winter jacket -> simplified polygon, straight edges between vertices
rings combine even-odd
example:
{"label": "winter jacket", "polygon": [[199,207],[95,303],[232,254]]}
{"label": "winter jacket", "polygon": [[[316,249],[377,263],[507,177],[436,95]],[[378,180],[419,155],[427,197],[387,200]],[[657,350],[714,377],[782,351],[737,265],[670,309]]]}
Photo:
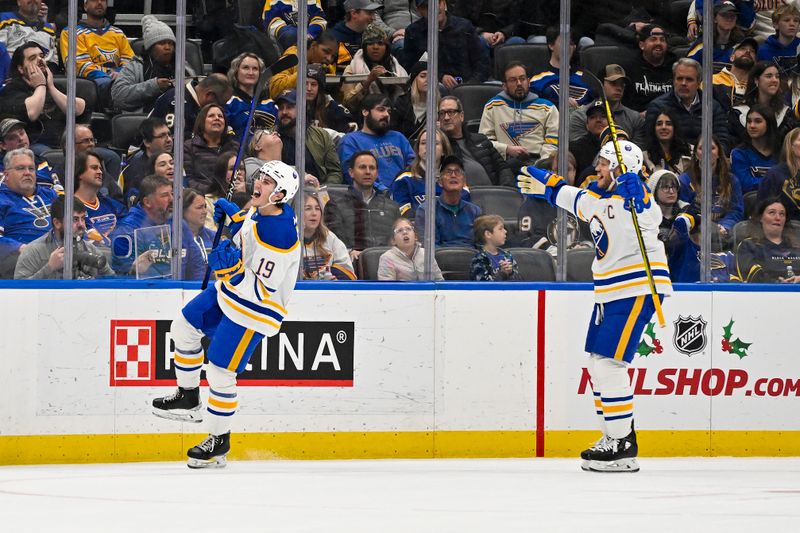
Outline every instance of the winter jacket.
{"label": "winter jacket", "polygon": [[499,265],[496,267],[493,261],[493,257],[486,251],[482,250],[476,253],[471,262],[470,275],[470,279],[474,281],[501,281],[518,280],[519,276],[518,265],[512,254],[500,248],[494,257],[495,261],[505,260],[511,262],[512,266],[512,271],[509,275],[500,270]]}
{"label": "winter jacket", "polygon": [[[641,147],[646,144],[645,120],[639,112],[618,103],[612,106],[612,116],[617,127],[625,131],[628,135],[631,141]],[[570,141],[574,141],[586,135],[588,132],[586,128],[586,106],[581,106],[574,110],[570,115]]]}
{"label": "winter jacket", "polygon": [[[487,80],[490,74],[491,62],[486,49],[481,42],[475,28],[468,20],[448,14],[445,25],[439,32],[439,81],[445,75],[461,78],[464,83],[481,83]],[[405,59],[401,62],[408,71],[419,60],[423,53],[427,51],[427,18],[421,18],[408,26],[405,36],[403,53]]]}
{"label": "winter jacket", "polygon": [[375,193],[368,203],[364,201],[362,193],[351,187],[346,195],[340,195],[333,198],[326,204],[324,216],[326,225],[342,240],[348,249],[361,250],[376,246],[386,246],[392,236],[392,229],[394,221],[400,216],[398,205],[390,199],[387,193],[375,189]]}
{"label": "winter jacket", "polygon": [[[416,243],[415,248],[410,257],[395,246],[380,256],[377,276],[379,281],[413,281],[422,280],[424,273],[424,262],[425,250],[421,247],[420,243]],[[444,279],[440,269],[434,257],[432,264],[432,279],[435,281],[441,281]]]}
{"label": "winter jacket", "polygon": [[[435,198],[435,243],[437,247],[457,246],[470,247],[474,246],[473,224],[476,218],[482,214],[481,208],[473,203],[461,199],[458,206],[449,206],[443,202],[441,196]],[[427,199],[417,209],[415,217],[415,227],[419,237],[425,228],[425,213],[430,203]]]}
{"label": "winter jacket", "polygon": [[[51,253],[64,244],[55,238],[52,230],[27,245],[25,249],[20,253],[14,274],[14,279],[63,279],[63,268],[54,271],[48,264]],[[92,279],[98,277],[114,276],[114,272],[107,263],[99,269],[86,265],[80,265],[74,272],[74,279]],[[102,256],[101,252],[90,242],[82,240],[76,245],[75,249],[83,253],[89,253],[94,256]]]}
{"label": "winter jacket", "polygon": [[[296,89],[298,68],[295,64],[295,66],[274,74],[269,80],[269,94],[270,98],[274,99],[284,91],[291,89]],[[297,49],[296,45],[286,49],[281,57],[293,55],[297,55]],[[326,75],[336,75],[336,65],[329,65],[326,70]]]}
{"label": "winter jacket", "polygon": [[[701,122],[704,113],[702,107],[702,96],[701,91],[697,91],[697,98],[688,111],[683,105],[674,91],[669,92],[655,99],[648,105],[645,120],[645,132],[655,132],[655,123],[659,114],[666,111],[670,111],[678,122],[680,131],[688,142],[693,143],[701,136]],[[726,153],[730,151],[732,141],[725,112],[719,102],[712,99],[712,124],[713,132],[719,139]]]}
{"label": "winter jacket", "polygon": [[[111,97],[115,110],[133,112],[149,112],[160,95],[164,92],[159,88],[156,77],[144,79],[144,60],[151,61],[149,56],[145,59],[137,57],[127,63],[123,66],[111,87]],[[187,63],[185,67],[186,76],[195,76],[195,72]]]}
{"label": "winter jacket", "polygon": [[[485,135],[481,133],[463,130],[466,147],[472,158],[482,165],[494,185],[516,187],[516,177],[504,159],[494,147],[491,140]],[[451,146],[455,155],[463,158],[462,150],[456,140],[451,138]],[[469,184],[469,176],[467,176],[467,181]]]}
{"label": "winter jacket", "polygon": [[520,16],[520,8],[523,0],[455,0],[451,13],[468,20],[475,26],[479,34],[483,32],[502,32],[506,39],[517,34],[517,27]]}
{"label": "winter jacket", "polygon": [[[218,147],[209,147],[205,139],[201,136],[196,136],[184,142],[184,157],[183,166],[190,186],[202,194],[206,194],[215,185],[214,172],[214,166],[219,155],[225,152],[236,152],[240,144],[231,137],[223,138],[222,144]],[[180,173],[176,169],[176,174]]]}
{"label": "winter jacket", "polygon": [[383,5],[383,9],[377,12],[375,22],[382,23],[393,30],[405,29],[413,22],[419,19],[419,15],[417,11],[414,3],[407,0],[372,0]]}
{"label": "winter jacket", "polygon": [[506,157],[506,148],[512,144],[525,146],[532,155],[532,159],[547,157],[557,151],[558,139],[558,124],[559,118],[558,109],[549,101],[539,97],[534,93],[529,93],[521,103],[513,99],[503,91],[487,102],[484,108],[479,127],[479,131],[492,141],[495,148],[502,156]]}
{"label": "winter jacket", "polygon": [[[341,88],[342,94],[342,103],[351,110],[360,110],[360,103],[367,94],[374,94],[381,93],[387,95],[393,100],[403,91],[402,85],[391,85],[383,86],[379,81],[373,82],[366,90],[361,82],[353,83],[343,83]],[[363,49],[359,49],[354,55],[350,63],[344,70],[344,76],[350,75],[369,74],[370,69],[364,60]],[[391,71],[395,76],[402,77],[409,76],[406,71],[394,57],[390,55],[391,67],[387,69]]]}
{"label": "winter jacket", "polygon": [[400,93],[394,101],[392,113],[390,118],[391,124],[391,128],[400,132],[409,139],[413,139],[425,127],[426,121],[426,112],[419,117],[416,116],[414,106],[411,100],[410,90]]}

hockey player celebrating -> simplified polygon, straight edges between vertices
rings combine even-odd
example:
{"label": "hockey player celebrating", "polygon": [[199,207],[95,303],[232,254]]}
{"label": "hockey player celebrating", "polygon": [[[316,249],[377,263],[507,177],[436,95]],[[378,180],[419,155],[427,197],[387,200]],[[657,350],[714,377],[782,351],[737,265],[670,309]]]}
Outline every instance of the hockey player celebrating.
{"label": "hockey player celebrating", "polygon": [[596,166],[598,180],[587,190],[568,185],[563,177],[533,166],[524,167],[518,177],[518,186],[523,194],[543,199],[566,210],[589,224],[597,252],[592,267],[594,280],[595,304],[585,345],[589,356],[588,369],[592,382],[595,408],[604,435],[596,444],[581,453],[583,470],[603,472],[638,472],[636,435],[633,425],[633,393],[627,369],[632,360],[641,336],[655,310],[645,263],[640,250],[631,209],[635,209],[645,249],[650,262],[652,277],[661,299],[672,291],[665,250],[657,235],[663,214],[638,175],[643,163],[643,154],[637,146],[627,141],[619,141],[621,157],[627,172],[623,173],[612,141],[605,144],[599,153]]}
{"label": "hockey player celebrating", "polygon": [[171,334],[175,344],[175,364],[178,388],[172,395],[152,400],[155,415],[168,419],[193,422],[202,422],[201,402],[199,394],[200,374],[204,359],[201,341],[204,335],[212,339],[207,352],[206,376],[209,386],[207,411],[210,435],[198,445],[188,450],[188,464],[190,468],[224,467],[230,447],[231,419],[237,408],[236,376],[244,370],[255,347],[263,338],[277,334],[287,313],[286,308],[297,278],[300,258],[300,251],[296,216],[288,204],[299,189],[299,178],[294,169],[280,161],[269,161],[261,167],[255,177],[251,209],[242,211],[230,201],[221,199],[216,202],[214,219],[219,223],[229,216],[232,239],[221,242],[208,256],[209,266],[216,272],[217,281],[188,303],[172,323]]}

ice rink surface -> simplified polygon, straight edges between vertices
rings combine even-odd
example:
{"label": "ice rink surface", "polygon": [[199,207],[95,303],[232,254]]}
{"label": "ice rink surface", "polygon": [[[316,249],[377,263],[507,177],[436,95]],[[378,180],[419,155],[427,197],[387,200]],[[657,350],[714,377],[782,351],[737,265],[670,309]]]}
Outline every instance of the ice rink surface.
{"label": "ice rink surface", "polygon": [[0,531],[7,533],[30,532],[66,533],[71,532],[204,532],[209,531],[260,532],[564,532],[616,531],[625,532],[762,532],[779,533],[800,531],[800,459],[745,458],[643,459],[638,474],[601,474],[580,472],[578,459],[303,461],[231,462],[226,469],[191,471],[182,463],[150,463],[0,467]]}

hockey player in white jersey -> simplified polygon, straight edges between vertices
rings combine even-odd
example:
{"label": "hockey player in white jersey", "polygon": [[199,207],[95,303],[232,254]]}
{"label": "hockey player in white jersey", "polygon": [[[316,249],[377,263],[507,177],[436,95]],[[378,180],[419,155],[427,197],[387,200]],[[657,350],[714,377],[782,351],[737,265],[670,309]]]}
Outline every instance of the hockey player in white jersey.
{"label": "hockey player in white jersey", "polygon": [[216,272],[217,281],[187,304],[172,323],[171,333],[175,346],[175,364],[178,389],[171,395],[153,400],[153,411],[157,416],[180,421],[201,422],[203,416],[199,392],[200,374],[205,360],[201,340],[204,335],[212,339],[207,352],[208,363],[205,367],[209,390],[206,412],[210,435],[198,445],[188,450],[188,467],[193,468],[224,467],[230,444],[231,419],[237,408],[236,376],[244,370],[255,347],[263,338],[277,334],[287,313],[286,308],[297,279],[300,257],[300,250],[296,217],[289,203],[299,189],[299,177],[293,168],[280,161],[269,161],[260,168],[254,182],[251,208],[244,212],[231,202],[221,198],[215,205],[215,220],[219,223],[227,216],[231,221],[229,228],[233,238],[222,242],[208,255],[209,266]]}
{"label": "hockey player in white jersey", "polygon": [[603,145],[597,159],[598,179],[587,190],[568,185],[563,178],[546,170],[531,166],[523,168],[518,178],[518,186],[523,194],[545,199],[553,205],[563,208],[589,224],[597,253],[592,266],[594,284],[595,304],[585,345],[589,355],[588,368],[592,381],[595,409],[604,435],[595,445],[581,453],[583,470],[607,472],[638,472],[636,435],[633,425],[633,392],[627,369],[632,360],[644,329],[656,310],[634,226],[630,204],[634,205],[659,299],[672,292],[667,260],[662,242],[658,240],[658,230],[663,214],[638,175],[642,168],[643,156],[641,150],[631,142],[619,141],[620,149],[627,172],[623,174],[612,142]]}

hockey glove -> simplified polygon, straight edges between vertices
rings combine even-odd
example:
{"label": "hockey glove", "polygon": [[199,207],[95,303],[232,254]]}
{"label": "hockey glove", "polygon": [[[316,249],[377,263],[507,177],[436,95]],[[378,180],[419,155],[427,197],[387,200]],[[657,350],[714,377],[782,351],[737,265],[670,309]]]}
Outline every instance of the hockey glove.
{"label": "hockey glove", "polygon": [[209,253],[208,258],[209,267],[215,272],[217,279],[225,280],[240,272],[243,268],[240,249],[236,248],[230,240],[223,241]]}
{"label": "hockey glove", "polygon": [[629,172],[621,175],[617,179],[617,193],[626,199],[625,206],[626,210],[630,210],[631,203],[633,204],[637,213],[642,213],[650,204],[649,194],[646,190],[643,182],[637,174]]}
{"label": "hockey glove", "polygon": [[676,217],[673,223],[673,227],[678,231],[685,235],[689,234],[695,229],[700,227],[701,217],[699,210],[693,206],[688,206],[685,210]]}
{"label": "hockey glove", "polygon": [[555,205],[555,200],[559,190],[566,182],[562,177],[549,171],[533,166],[527,166],[522,168],[517,176],[517,187],[523,195],[544,199],[550,204]]}
{"label": "hockey glove", "polygon": [[236,204],[224,198],[220,198],[215,202],[213,219],[218,225],[224,222],[226,217],[230,217],[230,222],[228,226],[232,237],[240,230],[245,217],[246,212],[241,210]]}

